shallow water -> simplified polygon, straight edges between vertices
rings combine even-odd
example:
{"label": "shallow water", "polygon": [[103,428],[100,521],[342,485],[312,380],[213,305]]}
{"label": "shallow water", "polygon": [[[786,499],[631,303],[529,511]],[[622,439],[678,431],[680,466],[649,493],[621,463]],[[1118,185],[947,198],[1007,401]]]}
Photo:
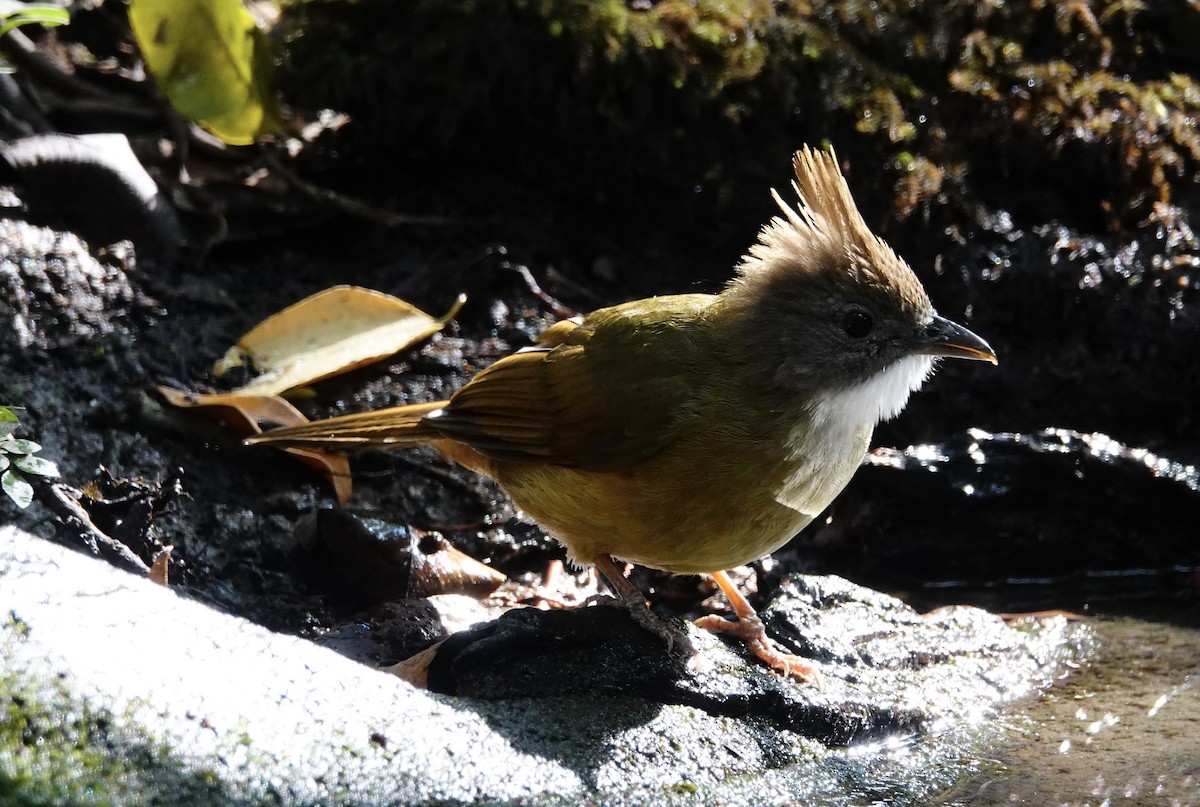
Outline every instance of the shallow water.
{"label": "shallow water", "polygon": [[979,562],[948,564],[945,580],[913,582],[903,595],[920,609],[964,602],[1000,612],[1076,611],[1098,637],[1083,666],[1064,675],[1039,699],[1014,704],[979,736],[961,744],[961,777],[935,799],[907,802],[965,806],[1011,804],[1093,806],[1123,804],[1200,805],[1200,566],[1196,566],[1194,517],[1200,491],[1200,466],[1120,443],[1103,434],[1049,429],[1023,434],[970,431],[967,438],[894,452],[877,451],[872,464],[909,471],[923,469],[965,495],[948,524],[968,524],[961,536],[993,536],[999,540],[970,542]]}
{"label": "shallow water", "polygon": [[988,759],[979,759],[974,772],[932,803],[946,805],[1046,804],[1096,807],[1118,804],[1200,805],[1200,602],[1135,616],[1098,617],[1088,620],[1101,641],[1093,661],[1064,678],[1038,699],[1015,706],[1001,718],[1002,740],[988,744]]}

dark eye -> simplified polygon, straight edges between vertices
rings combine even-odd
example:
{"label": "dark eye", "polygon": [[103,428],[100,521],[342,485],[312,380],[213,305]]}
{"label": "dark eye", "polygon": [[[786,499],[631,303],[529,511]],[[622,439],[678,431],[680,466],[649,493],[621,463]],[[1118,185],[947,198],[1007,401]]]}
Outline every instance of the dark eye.
{"label": "dark eye", "polygon": [[874,326],[874,322],[872,316],[864,310],[856,308],[848,311],[844,314],[841,325],[846,334],[854,338],[863,338],[871,332]]}

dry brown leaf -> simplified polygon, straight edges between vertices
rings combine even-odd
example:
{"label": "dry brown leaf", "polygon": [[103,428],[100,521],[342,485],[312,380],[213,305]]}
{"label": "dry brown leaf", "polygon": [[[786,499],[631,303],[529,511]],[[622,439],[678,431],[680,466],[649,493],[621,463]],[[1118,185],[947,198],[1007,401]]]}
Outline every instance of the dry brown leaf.
{"label": "dry brown leaf", "polygon": [[[155,390],[171,405],[182,408],[201,408],[224,423],[243,433],[262,433],[261,421],[281,426],[305,424],[309,420],[287,401],[274,395],[206,394],[190,393],[159,385]],[[353,491],[348,458],[344,455],[324,452],[312,449],[288,448],[284,450],[328,478],[339,504],[347,504]]]}
{"label": "dry brown leaf", "polygon": [[148,575],[149,580],[165,587],[169,586],[168,574],[170,557],[173,550],[173,546],[164,546],[153,558]]}
{"label": "dry brown leaf", "polygon": [[312,449],[286,448],[284,451],[325,476],[333,488],[338,504],[345,505],[350,501],[352,494],[352,482],[348,457],[343,454],[330,453]]}
{"label": "dry brown leaf", "polygon": [[492,593],[507,580],[507,576],[456,548],[444,539],[412,528],[414,535],[409,584],[410,596],[423,597],[448,593],[465,594],[482,597]]}
{"label": "dry brown leaf", "polygon": [[428,669],[443,642],[439,642],[406,659],[388,667],[381,668],[381,671],[390,673],[399,677],[415,687],[423,689],[428,689]]}
{"label": "dry brown leaf", "polygon": [[313,295],[269,317],[243,336],[213,368],[218,376],[249,361],[263,374],[234,392],[243,395],[275,395],[392,355],[441,330],[457,313],[465,301],[465,295],[459,296],[449,312],[440,318],[434,318],[401,299],[374,290],[351,286],[336,286]]}
{"label": "dry brown leaf", "polygon": [[245,432],[262,432],[261,422],[282,426],[299,425],[310,421],[288,401],[273,395],[244,395],[228,393],[206,394],[187,392],[160,385],[154,388],[171,405],[182,408],[205,407],[211,415],[227,425]]}

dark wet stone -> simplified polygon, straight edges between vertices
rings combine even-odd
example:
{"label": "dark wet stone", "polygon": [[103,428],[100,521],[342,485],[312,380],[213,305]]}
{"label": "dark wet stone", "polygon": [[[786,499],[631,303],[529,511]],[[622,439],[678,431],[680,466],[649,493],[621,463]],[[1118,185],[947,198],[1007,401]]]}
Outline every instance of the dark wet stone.
{"label": "dark wet stone", "polygon": [[490,609],[473,597],[451,594],[417,598],[408,598],[380,604],[368,609],[314,637],[316,643],[357,661],[380,667],[408,658],[455,633],[495,618],[499,613],[499,609]]}
{"label": "dark wet stone", "polygon": [[833,506],[829,522],[813,527],[777,556],[785,570],[806,562],[900,592],[924,605],[965,601],[1008,610],[1104,608],[1106,604],[1188,590],[1196,557],[1193,525],[1200,519],[1200,474],[1196,466],[1099,434],[1060,429],[991,433],[976,429],[905,449],[877,453]]}
{"label": "dark wet stone", "polygon": [[927,240],[901,250],[918,270],[941,314],[963,321],[995,347],[1000,363],[994,369],[948,362],[895,422],[881,427],[878,442],[904,445],[936,439],[937,434],[974,427],[995,432],[1030,432],[1052,427],[1103,433],[1130,444],[1158,451],[1181,450],[1200,457],[1200,418],[1193,403],[1200,397],[1200,373],[1195,372],[1194,346],[1200,339],[1200,241],[1192,231],[1186,213],[1179,210],[1173,218],[1135,232],[1099,236],[1057,225],[1018,227],[1007,213],[994,213],[972,230],[951,232],[963,240],[958,246],[945,240]]}
{"label": "dark wet stone", "polygon": [[82,344],[98,344],[115,334],[131,330],[129,318],[137,309],[149,310],[149,302],[137,292],[127,277],[127,268],[110,254],[103,263],[91,255],[86,244],[73,234],[59,232],[18,221],[0,219],[0,347],[14,352],[30,349],[67,348]]}
{"label": "dark wet stone", "polygon": [[492,622],[455,635],[442,645],[429,668],[430,690],[488,699],[574,694],[597,690],[646,693],[666,686],[686,673],[687,657],[678,653],[668,654],[661,640],[636,626],[627,612],[614,606],[599,606],[567,611],[544,611],[532,608],[513,609]]}
{"label": "dark wet stone", "polygon": [[513,610],[492,622],[452,636],[440,647],[428,670],[431,690],[486,699],[562,696],[593,692],[634,694],[657,702],[688,705],[712,714],[764,720],[827,744],[837,745],[932,730],[934,725],[965,718],[1050,681],[1059,662],[1064,627],[1031,623],[1015,628],[976,608],[952,608],[921,616],[897,599],[830,577],[789,576],[763,614],[772,631],[787,647],[818,662],[824,688],[787,681],[707,634],[691,629],[700,653],[698,674],[691,673],[685,655],[667,652],[662,641],[637,627],[625,611],[607,606],[564,611]]}
{"label": "dark wet stone", "polygon": [[[19,177],[19,194],[28,202],[30,218],[41,224],[61,223],[86,239],[94,246],[101,247],[123,240],[131,240],[147,252],[156,252],[166,261],[172,260],[184,240],[182,228],[171,203],[139,161],[123,133],[82,135],[40,134],[0,144],[0,164]],[[7,179],[7,170],[0,173],[0,179]]]}

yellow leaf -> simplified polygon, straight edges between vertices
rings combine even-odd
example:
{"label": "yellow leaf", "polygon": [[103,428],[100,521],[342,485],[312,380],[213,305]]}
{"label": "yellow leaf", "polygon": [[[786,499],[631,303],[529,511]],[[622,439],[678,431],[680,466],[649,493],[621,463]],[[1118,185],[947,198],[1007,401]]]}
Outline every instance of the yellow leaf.
{"label": "yellow leaf", "polygon": [[149,70],[175,110],[233,146],[252,144],[260,134],[280,131],[278,100],[271,88],[272,58],[267,40],[240,0],[129,0],[129,20]]}
{"label": "yellow leaf", "polygon": [[269,317],[241,338],[213,368],[218,376],[250,360],[263,374],[232,393],[238,395],[275,395],[392,355],[437,332],[456,315],[466,298],[460,294],[451,310],[440,318],[434,318],[401,299],[374,290],[350,286],[337,286],[318,293]]}

